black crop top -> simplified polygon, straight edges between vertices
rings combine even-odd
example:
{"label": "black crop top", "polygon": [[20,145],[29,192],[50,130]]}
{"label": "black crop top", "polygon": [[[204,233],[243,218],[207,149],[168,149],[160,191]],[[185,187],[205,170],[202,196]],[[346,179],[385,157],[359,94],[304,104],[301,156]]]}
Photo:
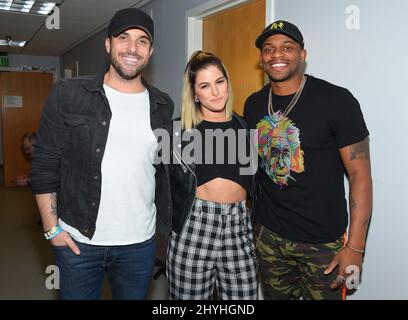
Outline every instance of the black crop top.
{"label": "black crop top", "polygon": [[202,140],[194,138],[194,149],[198,151],[202,150],[201,155],[195,151],[194,159],[197,179],[197,186],[202,185],[209,181],[218,177],[234,181],[239,184],[249,192],[251,175],[240,174],[240,168],[249,168],[250,147],[246,137],[246,131],[239,122],[233,117],[230,121],[222,122],[211,122],[203,120],[196,128],[201,134]]}

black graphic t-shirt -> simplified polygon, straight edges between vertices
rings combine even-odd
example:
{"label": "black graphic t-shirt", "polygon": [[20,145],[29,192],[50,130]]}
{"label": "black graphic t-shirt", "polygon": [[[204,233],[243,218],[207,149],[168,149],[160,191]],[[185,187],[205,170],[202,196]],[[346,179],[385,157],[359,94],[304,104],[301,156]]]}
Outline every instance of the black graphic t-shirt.
{"label": "black graphic t-shirt", "polygon": [[249,154],[250,149],[250,145],[246,137],[246,130],[234,116],[231,120],[224,122],[211,122],[203,120],[196,128],[200,134],[201,138],[195,148],[200,148],[200,159],[195,165],[195,171],[197,179],[197,187],[204,184],[209,181],[218,177],[230,180],[235,182],[242,186],[249,194],[250,188],[250,184],[252,176],[247,174],[245,175],[240,173],[242,168],[248,167],[248,163],[241,163],[239,155],[240,152],[245,155]]}
{"label": "black graphic t-shirt", "polygon": [[251,129],[258,129],[258,147],[259,165],[258,180],[260,188],[260,195],[255,205],[255,216],[258,221],[274,232],[287,239],[307,243],[324,243],[336,240],[346,232],[348,221],[344,185],[344,167],[339,153],[339,149],[363,140],[369,134],[358,102],[348,90],[311,76],[307,76],[307,80],[301,96],[292,110],[285,116],[284,111],[294,96],[272,96],[274,114],[269,115],[268,108],[269,84],[249,97],[245,104],[244,117]]}

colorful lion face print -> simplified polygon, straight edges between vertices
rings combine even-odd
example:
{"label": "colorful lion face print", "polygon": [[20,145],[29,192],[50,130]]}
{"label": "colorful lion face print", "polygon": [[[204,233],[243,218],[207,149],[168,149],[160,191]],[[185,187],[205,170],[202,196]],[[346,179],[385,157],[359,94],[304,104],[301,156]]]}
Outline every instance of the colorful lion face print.
{"label": "colorful lion face print", "polygon": [[258,154],[261,159],[261,167],[276,184],[282,187],[288,185],[288,178],[295,180],[291,175],[291,171],[298,173],[304,172],[304,160],[299,137],[299,129],[295,126],[291,120],[284,116],[279,111],[265,117],[257,124],[258,134]]}

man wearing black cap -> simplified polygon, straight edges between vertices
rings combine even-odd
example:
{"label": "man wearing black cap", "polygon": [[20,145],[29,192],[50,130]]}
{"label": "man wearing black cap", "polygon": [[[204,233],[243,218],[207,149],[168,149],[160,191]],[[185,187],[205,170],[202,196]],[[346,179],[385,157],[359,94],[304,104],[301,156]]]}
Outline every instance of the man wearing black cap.
{"label": "man wearing black cap", "polygon": [[155,237],[156,221],[168,231],[170,213],[168,203],[169,186],[165,167],[154,162],[158,144],[157,129],[169,130],[174,105],[168,95],[151,86],[142,79],[141,74],[148,63],[153,50],[154,32],[153,21],[147,14],[135,7],[118,11],[110,21],[105,46],[110,61],[108,69],[98,75],[61,81],[56,84],[44,108],[38,134],[32,172],[32,188],[41,212],[46,239],[50,240],[60,272],[60,299],[98,299],[106,272],[114,299],[145,299],[155,260]]}
{"label": "man wearing black cap", "polygon": [[[260,64],[271,82],[246,100],[244,115],[250,127],[258,129],[258,147],[259,163],[257,196],[254,201],[254,214],[258,232],[257,254],[259,259],[265,299],[341,299],[345,297],[345,285],[358,285],[366,239],[366,235],[372,207],[372,186],[370,168],[368,133],[358,102],[349,91],[304,73],[306,53],[302,34],[296,26],[286,21],[276,21],[263,30],[254,44],[260,49]],[[346,206],[344,183],[345,173],[349,181],[349,201],[350,223],[347,239],[348,212]]]}

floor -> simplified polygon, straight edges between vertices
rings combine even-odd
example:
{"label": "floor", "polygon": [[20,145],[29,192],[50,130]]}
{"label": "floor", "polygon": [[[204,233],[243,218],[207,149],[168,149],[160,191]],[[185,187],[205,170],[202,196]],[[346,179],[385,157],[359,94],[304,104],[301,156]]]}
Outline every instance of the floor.
{"label": "floor", "polygon": [[[3,169],[0,167],[0,300],[16,299],[21,300],[52,300],[57,299],[57,290],[47,290],[45,283],[50,274],[45,273],[47,266],[54,265],[54,260],[49,243],[44,239],[42,227],[38,225],[39,216],[33,196],[29,188],[3,188]],[[162,300],[167,298],[166,278],[162,273],[157,280],[152,279],[148,299]],[[110,299],[109,287],[106,282],[102,294],[102,299]]]}

